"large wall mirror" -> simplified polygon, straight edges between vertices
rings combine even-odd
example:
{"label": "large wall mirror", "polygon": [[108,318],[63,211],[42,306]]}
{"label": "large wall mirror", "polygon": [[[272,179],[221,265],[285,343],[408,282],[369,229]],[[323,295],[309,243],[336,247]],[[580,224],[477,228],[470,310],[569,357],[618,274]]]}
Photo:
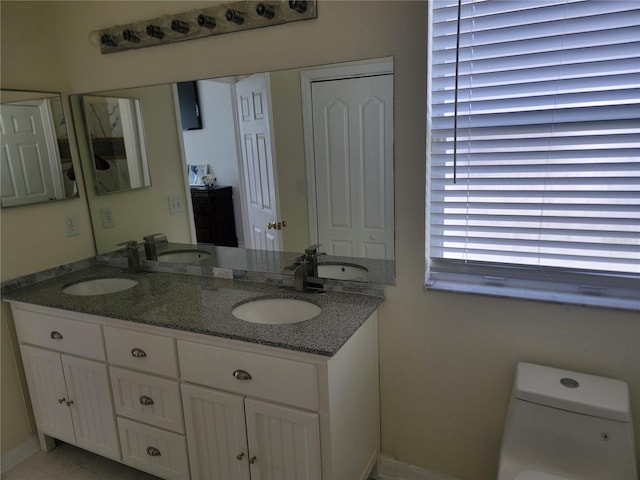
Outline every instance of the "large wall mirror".
{"label": "large wall mirror", "polygon": [[[148,161],[154,184],[147,189],[97,196],[93,185],[86,185],[98,254],[114,251],[119,243],[158,232],[166,234],[171,244],[237,246],[253,252],[303,252],[307,246],[318,243],[326,257],[369,266],[388,274],[376,283],[394,283],[393,100],[393,59],[387,58],[194,81],[186,85],[171,84],[89,93],[93,95],[138,99],[145,122]],[[83,165],[91,165],[90,150],[78,134]],[[81,95],[70,97],[75,120],[81,108]],[[199,116],[193,127],[183,128],[184,117],[191,112]],[[186,87],[194,94],[179,95]],[[218,237],[208,237],[213,230]]]}
{"label": "large wall mirror", "polygon": [[0,102],[1,159],[0,184],[1,206],[4,208],[71,198],[79,196],[70,151],[67,127],[60,93],[8,90],[2,90]]}

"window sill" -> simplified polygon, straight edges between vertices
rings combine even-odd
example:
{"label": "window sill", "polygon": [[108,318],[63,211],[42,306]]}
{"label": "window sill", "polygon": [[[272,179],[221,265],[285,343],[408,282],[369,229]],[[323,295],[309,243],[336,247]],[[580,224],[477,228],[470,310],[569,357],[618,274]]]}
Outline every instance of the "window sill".
{"label": "window sill", "polygon": [[576,294],[564,292],[552,292],[530,289],[486,285],[470,284],[443,280],[439,280],[425,286],[425,291],[439,291],[482,295],[506,298],[545,302],[552,303],[605,308],[639,312],[640,308],[640,298],[636,299],[614,298],[594,295]]}

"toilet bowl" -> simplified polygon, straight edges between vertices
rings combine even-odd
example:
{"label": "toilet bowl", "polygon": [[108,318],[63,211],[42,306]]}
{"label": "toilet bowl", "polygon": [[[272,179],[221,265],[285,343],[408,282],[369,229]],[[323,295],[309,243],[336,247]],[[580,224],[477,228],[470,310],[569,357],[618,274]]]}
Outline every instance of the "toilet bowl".
{"label": "toilet bowl", "polygon": [[638,480],[637,474],[633,434],[627,383],[622,381],[522,362],[518,364],[505,424],[501,449],[498,480]]}

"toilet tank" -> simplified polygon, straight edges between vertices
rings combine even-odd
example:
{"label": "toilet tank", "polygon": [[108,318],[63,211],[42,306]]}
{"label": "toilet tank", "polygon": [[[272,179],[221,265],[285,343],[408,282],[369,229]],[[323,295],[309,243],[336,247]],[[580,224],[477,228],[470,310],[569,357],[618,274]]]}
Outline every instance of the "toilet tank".
{"label": "toilet tank", "polygon": [[638,480],[637,475],[632,425],[627,384],[622,381],[526,363],[519,363],[517,370],[503,435],[498,480],[512,480],[522,471],[533,470],[578,480]]}

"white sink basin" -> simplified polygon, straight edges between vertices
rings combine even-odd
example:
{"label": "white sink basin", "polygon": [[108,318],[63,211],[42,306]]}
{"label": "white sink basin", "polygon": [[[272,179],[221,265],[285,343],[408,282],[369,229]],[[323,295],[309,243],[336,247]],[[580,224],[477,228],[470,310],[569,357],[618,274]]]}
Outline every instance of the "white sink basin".
{"label": "white sink basin", "polygon": [[102,278],[83,281],[69,285],[63,288],[63,293],[82,296],[100,295],[113,293],[125,290],[134,287],[138,282],[134,279],[113,277],[111,278]]}
{"label": "white sink basin", "polygon": [[210,257],[210,253],[205,251],[199,250],[174,250],[170,251],[159,253],[157,259],[159,262],[176,263],[192,263],[197,262]]}
{"label": "white sink basin", "polygon": [[259,299],[241,304],[233,309],[232,314],[236,317],[245,321],[255,323],[276,325],[296,323],[311,319],[315,317],[321,313],[321,308],[312,303],[300,300],[288,298],[269,298],[267,299]]}
{"label": "white sink basin", "polygon": [[347,265],[335,263],[318,263],[318,276],[321,278],[326,278],[344,280],[366,280],[366,277],[368,270],[364,267],[356,265]]}

